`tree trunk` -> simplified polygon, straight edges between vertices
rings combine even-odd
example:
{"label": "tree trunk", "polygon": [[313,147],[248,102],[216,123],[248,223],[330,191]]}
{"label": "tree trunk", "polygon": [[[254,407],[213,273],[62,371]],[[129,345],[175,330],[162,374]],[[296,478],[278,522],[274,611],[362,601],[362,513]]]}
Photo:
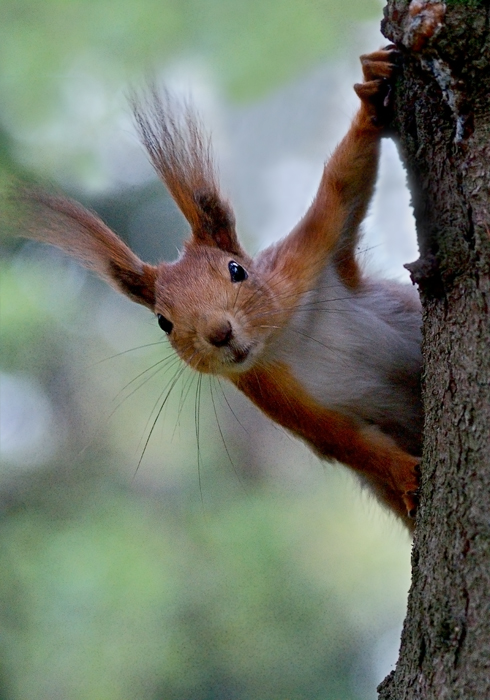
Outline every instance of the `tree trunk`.
{"label": "tree trunk", "polygon": [[448,0],[447,4],[417,0],[389,0],[382,26],[383,32],[402,51],[402,64],[395,92],[395,130],[398,135],[401,156],[407,168],[419,238],[420,260],[408,266],[420,289],[424,309],[425,405],[425,440],[420,502],[412,559],[412,582],[397,668],[378,687],[380,700],[429,699],[435,698],[475,700],[490,698],[490,201],[490,13],[488,3],[476,0]]}

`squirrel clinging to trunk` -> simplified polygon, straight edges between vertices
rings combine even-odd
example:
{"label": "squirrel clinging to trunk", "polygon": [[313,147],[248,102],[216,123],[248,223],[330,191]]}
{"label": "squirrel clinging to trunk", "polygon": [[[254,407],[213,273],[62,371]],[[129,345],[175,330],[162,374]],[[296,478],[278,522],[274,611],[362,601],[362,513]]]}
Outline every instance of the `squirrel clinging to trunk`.
{"label": "squirrel clinging to trunk", "polygon": [[360,226],[372,197],[378,166],[380,143],[389,116],[391,83],[396,51],[391,47],[361,57],[364,81],[354,87],[362,103],[347,133],[326,164],[316,196],[308,210],[290,234],[252,259],[239,244],[232,207],[221,196],[210,153],[210,146],[191,110],[177,114],[168,96],[162,99],[153,91],[144,104],[133,104],[138,131],[156,170],[189,223],[192,231],[177,262],[152,265],[144,263],[95,215],[72,200],[31,189],[24,198],[28,211],[22,234],[60,247],[130,298],[150,309],[181,359],[198,372],[217,374],[229,380],[268,416],[306,442],[321,458],[337,460],[352,468],[411,529],[416,508],[423,419],[420,392],[421,359],[420,342],[421,311],[417,293],[411,286],[365,277],[356,257]]}

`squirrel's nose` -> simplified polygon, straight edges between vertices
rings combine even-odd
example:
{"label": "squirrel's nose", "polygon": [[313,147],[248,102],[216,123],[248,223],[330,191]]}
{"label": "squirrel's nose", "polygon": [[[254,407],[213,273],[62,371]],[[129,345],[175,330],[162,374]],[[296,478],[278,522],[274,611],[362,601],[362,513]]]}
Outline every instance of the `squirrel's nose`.
{"label": "squirrel's nose", "polygon": [[228,344],[232,338],[233,334],[231,325],[229,321],[225,321],[220,325],[213,329],[208,335],[208,341],[216,347],[222,347]]}

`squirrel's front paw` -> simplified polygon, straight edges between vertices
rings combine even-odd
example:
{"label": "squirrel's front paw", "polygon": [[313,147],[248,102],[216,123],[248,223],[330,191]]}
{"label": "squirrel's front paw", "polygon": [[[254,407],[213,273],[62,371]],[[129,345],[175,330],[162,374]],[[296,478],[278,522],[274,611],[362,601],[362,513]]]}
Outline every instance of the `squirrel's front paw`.
{"label": "squirrel's front paw", "polygon": [[404,484],[407,488],[402,495],[403,501],[407,510],[407,515],[413,519],[416,515],[419,502],[419,493],[420,471],[420,462],[418,461],[414,464],[413,471],[413,479],[411,484]]}
{"label": "squirrel's front paw", "polygon": [[394,46],[390,45],[382,50],[360,56],[363,72],[364,82],[353,85],[354,89],[361,100],[373,123],[377,126],[383,126],[389,122],[391,114],[392,77],[399,61],[400,54]]}
{"label": "squirrel's front paw", "polygon": [[414,519],[416,515],[419,501],[419,493],[418,489],[413,491],[408,491],[403,494],[403,500],[407,510],[407,514],[410,518]]}

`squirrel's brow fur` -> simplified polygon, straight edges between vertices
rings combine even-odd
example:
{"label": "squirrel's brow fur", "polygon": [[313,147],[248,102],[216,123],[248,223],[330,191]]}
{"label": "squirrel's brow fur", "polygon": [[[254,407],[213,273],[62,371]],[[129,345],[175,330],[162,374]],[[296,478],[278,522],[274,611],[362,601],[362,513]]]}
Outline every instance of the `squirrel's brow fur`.
{"label": "squirrel's brow fur", "polygon": [[143,101],[133,96],[131,102],[139,134],[154,167],[198,237],[212,235],[211,230],[234,230],[234,217],[230,207],[220,194],[211,150],[210,137],[203,131],[198,117],[189,105],[178,101],[167,92],[160,96],[155,87],[151,87]]}

